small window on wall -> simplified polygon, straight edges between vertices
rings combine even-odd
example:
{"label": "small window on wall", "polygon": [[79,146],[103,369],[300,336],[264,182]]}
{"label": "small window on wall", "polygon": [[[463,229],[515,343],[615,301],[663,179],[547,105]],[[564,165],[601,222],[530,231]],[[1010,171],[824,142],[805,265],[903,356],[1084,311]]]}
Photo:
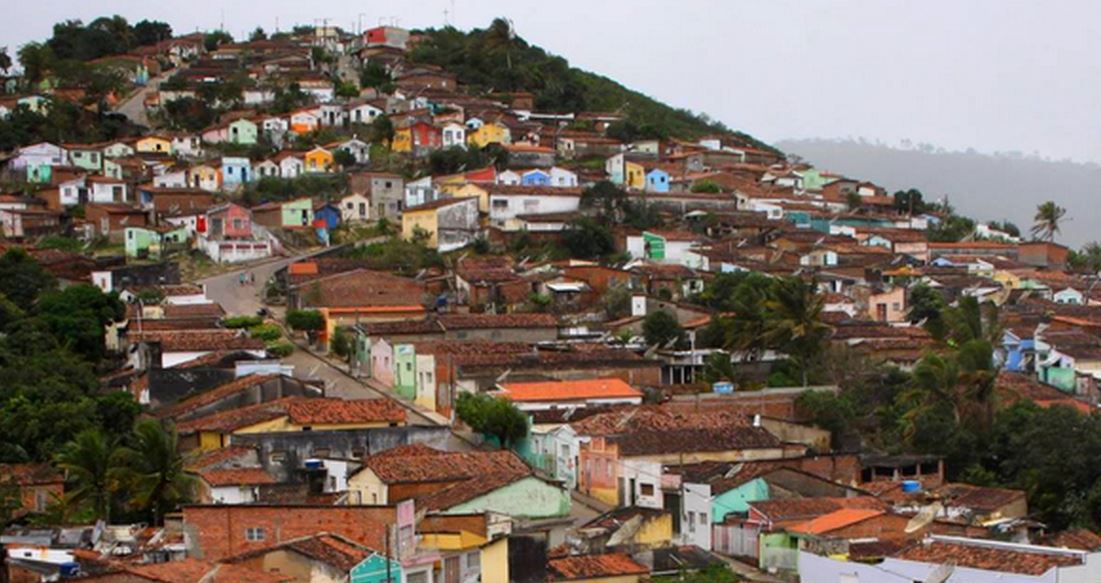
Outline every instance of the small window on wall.
{"label": "small window on wall", "polygon": [[245,537],[247,541],[261,541],[265,540],[266,536],[264,529],[259,527],[251,527],[246,529]]}
{"label": "small window on wall", "polygon": [[641,483],[640,486],[640,495],[645,496],[654,496],[654,485],[647,483]]}

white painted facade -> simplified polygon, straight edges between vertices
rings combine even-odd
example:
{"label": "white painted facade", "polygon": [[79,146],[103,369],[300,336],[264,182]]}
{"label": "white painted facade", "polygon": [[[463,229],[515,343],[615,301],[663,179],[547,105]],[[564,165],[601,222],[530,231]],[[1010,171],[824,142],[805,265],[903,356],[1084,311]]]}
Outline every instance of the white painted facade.
{"label": "white painted facade", "polygon": [[491,194],[489,198],[489,215],[492,224],[503,228],[520,214],[541,214],[565,212],[574,212],[579,210],[580,196],[509,194]]}

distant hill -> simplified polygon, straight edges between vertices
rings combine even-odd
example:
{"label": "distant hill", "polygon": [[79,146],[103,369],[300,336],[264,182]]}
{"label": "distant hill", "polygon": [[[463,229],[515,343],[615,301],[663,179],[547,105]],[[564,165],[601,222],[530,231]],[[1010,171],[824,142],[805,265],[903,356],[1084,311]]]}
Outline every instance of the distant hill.
{"label": "distant hill", "polygon": [[1017,224],[1025,234],[1030,227],[1036,206],[1048,199],[1066,208],[1068,218],[1057,241],[1077,249],[1087,242],[1101,239],[1101,198],[1097,195],[1101,186],[1101,165],[1047,160],[1033,157],[894,148],[883,145],[854,141],[810,140],[790,140],[777,143],[778,148],[801,157],[818,167],[877,182],[892,191],[916,186],[929,202],[948,194],[950,203],[961,213],[982,220],[1009,220]]}
{"label": "distant hill", "polygon": [[452,28],[418,30],[418,43],[410,50],[409,59],[413,62],[440,66],[457,76],[460,83],[482,91],[507,92],[525,91],[535,94],[537,108],[544,111],[576,112],[581,111],[619,112],[627,116],[633,127],[627,132],[642,137],[670,137],[693,139],[706,134],[729,133],[739,136],[749,146],[775,151],[771,146],[747,134],[731,130],[720,123],[685,109],[674,108],[598,74],[571,67],[565,58],[550,54],[514,35],[507,21],[498,18],[487,28],[465,32]]}

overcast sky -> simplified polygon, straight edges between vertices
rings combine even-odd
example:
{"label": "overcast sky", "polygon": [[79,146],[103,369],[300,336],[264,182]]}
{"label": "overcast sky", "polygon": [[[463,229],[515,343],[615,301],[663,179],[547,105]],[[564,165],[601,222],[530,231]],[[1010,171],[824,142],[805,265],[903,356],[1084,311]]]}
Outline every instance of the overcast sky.
{"label": "overcast sky", "polygon": [[682,0],[484,1],[480,0],[328,1],[101,0],[77,3],[70,0],[11,1],[0,29],[0,45],[16,46],[47,37],[54,21],[119,13],[133,22],[145,18],[167,20],[177,32],[216,28],[221,21],[237,37],[258,26],[271,30],[323,19],[350,29],[392,17],[409,28],[444,25],[445,9],[452,24],[464,29],[487,26],[494,16],[509,16],[521,36],[569,59],[572,64],[601,73],[669,103],[699,111],[765,139],[859,137],[896,144],[905,139],[956,149],[1034,153],[1049,157],[1101,162],[1101,116],[1096,113],[1101,100],[1101,5],[1092,1],[938,0]]}

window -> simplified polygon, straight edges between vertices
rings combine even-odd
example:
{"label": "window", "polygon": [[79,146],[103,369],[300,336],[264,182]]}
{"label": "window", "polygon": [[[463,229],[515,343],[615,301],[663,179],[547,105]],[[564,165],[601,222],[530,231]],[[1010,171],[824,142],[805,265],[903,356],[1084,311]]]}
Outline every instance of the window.
{"label": "window", "polygon": [[384,188],[388,189],[392,188],[392,183],[391,181],[387,181],[386,180]]}
{"label": "window", "polygon": [[246,529],[245,537],[247,541],[261,541],[265,540],[266,536],[264,528],[259,527],[251,527]]}
{"label": "window", "polygon": [[407,372],[411,372],[412,370],[412,363],[407,362],[406,364],[405,362],[405,367]]}
{"label": "window", "polygon": [[645,483],[640,484],[640,495],[645,496],[654,496],[654,488],[653,484]]}
{"label": "window", "polygon": [[480,567],[480,558],[478,552],[472,552],[465,555],[465,561],[466,569],[476,569]]}
{"label": "window", "polygon": [[605,463],[606,471],[606,476],[608,477],[612,477],[613,475],[613,465],[610,461]]}
{"label": "window", "polygon": [[494,199],[490,202],[493,209],[498,209],[500,210],[509,208],[508,201],[505,199]]}

